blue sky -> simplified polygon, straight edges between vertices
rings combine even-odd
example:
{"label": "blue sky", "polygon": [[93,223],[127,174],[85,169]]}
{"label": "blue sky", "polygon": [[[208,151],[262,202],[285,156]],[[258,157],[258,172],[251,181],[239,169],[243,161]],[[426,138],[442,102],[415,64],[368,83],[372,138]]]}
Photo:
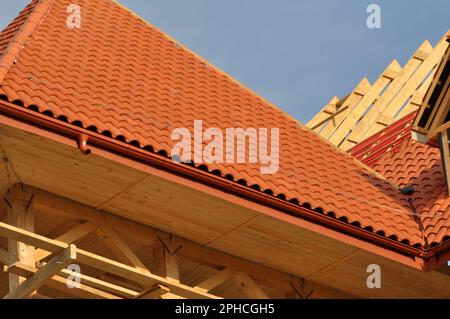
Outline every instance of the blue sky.
{"label": "blue sky", "polygon": [[[428,39],[434,45],[450,27],[450,1],[446,0],[369,0],[214,0],[118,0],[123,4],[255,91],[301,121],[306,122],[335,95],[344,98],[364,76],[373,82],[393,58],[403,65],[424,39]],[[25,0],[0,0],[0,28],[6,26],[29,1]],[[381,29],[368,29],[366,25],[366,8],[371,2],[381,6]]]}

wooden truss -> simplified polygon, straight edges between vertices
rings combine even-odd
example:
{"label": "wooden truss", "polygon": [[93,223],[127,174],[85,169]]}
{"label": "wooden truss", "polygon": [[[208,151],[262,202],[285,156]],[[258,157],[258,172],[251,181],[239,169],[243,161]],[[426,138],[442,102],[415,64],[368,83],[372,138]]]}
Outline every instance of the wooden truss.
{"label": "wooden truss", "polygon": [[[0,263],[4,264],[4,270],[9,277],[9,288],[4,298],[45,298],[45,289],[61,292],[68,296],[83,298],[121,299],[186,298],[222,298],[213,291],[224,284],[234,284],[244,297],[259,298],[272,297],[264,290],[267,286],[284,292],[285,296],[301,298],[311,293],[325,288],[319,285],[310,284],[305,290],[300,292],[297,288],[302,279],[293,275],[233,256],[148,226],[30,187],[18,184],[8,191],[4,199],[7,222],[0,222],[0,237],[7,239],[7,248],[0,248]],[[63,233],[55,236],[39,234],[35,231],[35,224],[44,214],[65,219],[65,224],[69,219],[78,221]],[[188,259],[210,269],[209,275],[197,279],[195,283],[185,284],[179,268],[179,258]],[[114,257],[91,252],[81,247],[83,239],[95,235]],[[137,243],[153,252],[151,259],[144,258],[137,247]],[[73,272],[68,265],[82,265],[81,269],[89,269],[79,273]],[[80,284],[74,288],[68,283],[75,278]]]}
{"label": "wooden truss", "polygon": [[[437,136],[450,128],[449,120],[450,106],[450,46],[449,46],[437,70],[430,87],[420,108],[413,127],[414,133],[423,135],[422,141],[433,144],[437,141]],[[450,43],[450,34],[446,41]]]}
{"label": "wooden truss", "polygon": [[335,97],[306,125],[312,130],[342,149],[347,150],[415,110],[417,110],[422,103],[438,66],[444,55],[449,45],[447,35],[433,48],[429,42],[425,41],[402,68],[396,60],[392,62],[375,82],[372,86],[367,79],[363,79],[350,95],[342,99]]}
{"label": "wooden truss", "polygon": [[[423,143],[427,143],[431,145],[439,146],[444,172],[446,179],[447,186],[450,186],[450,152],[449,148],[450,116],[450,45],[439,65],[422,104],[419,110],[413,126],[413,132],[415,139]],[[450,43],[450,33],[446,41]],[[450,187],[447,188],[450,196]]]}

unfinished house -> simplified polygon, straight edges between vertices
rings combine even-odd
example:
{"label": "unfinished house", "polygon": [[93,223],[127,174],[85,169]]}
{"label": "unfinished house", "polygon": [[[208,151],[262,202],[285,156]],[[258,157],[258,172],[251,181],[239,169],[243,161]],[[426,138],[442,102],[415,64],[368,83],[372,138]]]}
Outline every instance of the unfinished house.
{"label": "unfinished house", "polygon": [[[306,127],[113,0],[79,0],[76,7],[66,0],[33,0],[0,35],[0,264],[0,296],[7,298],[101,298],[105,299],[236,298],[450,298],[450,202],[448,193],[449,161],[449,44],[444,37],[434,48],[426,41],[404,67],[393,61],[373,85],[364,79],[346,98],[334,98]],[[205,128],[280,128],[278,172],[263,175],[255,163],[181,163],[172,159],[172,131],[179,127],[193,130],[194,120],[202,120]],[[372,268],[381,272],[381,284],[374,288],[369,283]]]}

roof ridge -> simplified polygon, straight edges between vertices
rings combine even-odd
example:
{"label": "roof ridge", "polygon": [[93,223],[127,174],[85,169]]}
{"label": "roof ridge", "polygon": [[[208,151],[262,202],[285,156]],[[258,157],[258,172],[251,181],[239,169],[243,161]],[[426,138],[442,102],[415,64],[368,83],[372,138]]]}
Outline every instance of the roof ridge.
{"label": "roof ridge", "polygon": [[[0,84],[2,83],[9,70],[19,55],[26,42],[29,38],[37,25],[41,22],[42,19],[50,9],[52,4],[53,0],[37,0],[37,2],[31,10],[26,19],[17,31],[11,38],[3,54],[0,58]],[[25,8],[19,15],[23,14],[26,10]],[[28,5],[33,7],[33,1]]]}

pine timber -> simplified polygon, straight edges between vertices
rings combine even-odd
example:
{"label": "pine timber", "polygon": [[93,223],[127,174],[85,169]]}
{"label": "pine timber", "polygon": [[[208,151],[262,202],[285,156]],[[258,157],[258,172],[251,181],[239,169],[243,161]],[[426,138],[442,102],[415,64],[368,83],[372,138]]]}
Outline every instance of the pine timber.
{"label": "pine timber", "polygon": [[337,107],[333,108],[328,104],[306,125],[311,129],[337,146],[347,151],[363,140],[371,136],[406,115],[418,109],[424,99],[439,64],[448,47],[447,37],[443,37],[434,49],[427,40],[419,47],[403,68],[394,60],[368,90],[364,91],[361,99],[350,104],[338,117],[333,114],[338,112]]}

